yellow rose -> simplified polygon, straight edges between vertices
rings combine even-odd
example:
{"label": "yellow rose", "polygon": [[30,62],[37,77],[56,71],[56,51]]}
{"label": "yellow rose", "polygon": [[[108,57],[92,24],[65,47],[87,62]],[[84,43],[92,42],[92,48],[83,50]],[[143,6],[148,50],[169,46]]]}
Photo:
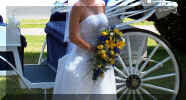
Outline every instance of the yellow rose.
{"label": "yellow rose", "polygon": [[102,54],[101,56],[104,60],[105,58],[106,60],[107,56],[106,54]]}
{"label": "yellow rose", "polygon": [[105,36],[109,33],[105,32],[101,32],[102,37],[103,36]]}
{"label": "yellow rose", "polygon": [[105,50],[101,50],[101,54],[105,54],[107,52]]}
{"label": "yellow rose", "polygon": [[97,48],[99,49],[103,49],[104,46],[102,45],[98,45]]}
{"label": "yellow rose", "polygon": [[119,34],[120,33],[119,29],[115,28],[113,31],[115,32],[113,33]]}

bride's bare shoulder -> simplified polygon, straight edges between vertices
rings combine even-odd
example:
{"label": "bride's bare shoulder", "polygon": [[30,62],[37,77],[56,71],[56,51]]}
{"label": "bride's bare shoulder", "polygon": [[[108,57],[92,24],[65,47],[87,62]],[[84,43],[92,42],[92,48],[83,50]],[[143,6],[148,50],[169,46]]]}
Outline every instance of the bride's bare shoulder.
{"label": "bride's bare shoulder", "polygon": [[105,6],[105,1],[101,0],[99,0],[99,4],[101,4],[101,6]]}
{"label": "bride's bare shoulder", "polygon": [[76,12],[80,12],[82,9],[83,5],[84,4],[79,1],[77,2],[73,5],[72,10]]}
{"label": "bride's bare shoulder", "polygon": [[79,1],[77,2],[72,6],[78,7],[83,6],[85,5],[81,2]]}

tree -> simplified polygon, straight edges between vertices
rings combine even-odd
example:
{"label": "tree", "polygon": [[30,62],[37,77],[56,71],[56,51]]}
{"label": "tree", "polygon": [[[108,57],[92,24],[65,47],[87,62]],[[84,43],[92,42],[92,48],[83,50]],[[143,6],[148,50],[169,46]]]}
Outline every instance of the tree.
{"label": "tree", "polygon": [[165,38],[167,40],[168,40],[171,45],[176,48],[182,50],[186,50],[185,42],[186,36],[185,38],[186,30],[184,26],[186,26],[186,22],[185,24],[186,18],[185,20],[186,16],[186,11],[185,13],[186,7],[186,0],[173,0],[176,1],[178,4],[178,14],[171,14],[164,18],[157,20],[155,20],[155,25],[159,32],[160,32],[161,36]]}

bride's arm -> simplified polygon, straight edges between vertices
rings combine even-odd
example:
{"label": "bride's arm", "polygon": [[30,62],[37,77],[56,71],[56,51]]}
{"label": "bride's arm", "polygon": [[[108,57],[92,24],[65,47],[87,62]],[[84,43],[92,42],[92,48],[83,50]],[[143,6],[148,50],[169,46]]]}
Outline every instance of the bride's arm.
{"label": "bride's arm", "polygon": [[83,48],[85,50],[89,51],[93,51],[93,47],[88,43],[81,38],[78,33],[79,33],[80,29],[80,22],[82,11],[81,5],[80,7],[78,4],[75,4],[75,6],[73,6],[71,11],[70,18],[69,33],[70,31],[69,37],[70,41],[75,44],[81,48]]}

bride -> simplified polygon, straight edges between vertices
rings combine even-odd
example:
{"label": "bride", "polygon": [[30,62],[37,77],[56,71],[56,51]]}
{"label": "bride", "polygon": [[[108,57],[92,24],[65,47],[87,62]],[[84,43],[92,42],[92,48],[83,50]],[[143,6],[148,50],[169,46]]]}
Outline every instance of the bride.
{"label": "bride", "polygon": [[[54,100],[60,100],[65,99],[59,95],[58,96],[55,94],[71,94],[71,96],[67,97],[71,99],[70,100],[102,100],[102,99],[109,100],[116,100],[116,87],[114,73],[113,67],[105,72],[103,77],[99,77],[98,80],[92,80],[92,75],[93,75],[92,71],[93,65],[91,65],[91,63],[90,58],[94,55],[96,39],[100,33],[104,28],[108,27],[108,20],[105,14],[104,15],[105,9],[105,5],[104,1],[100,0],[79,0],[72,6],[70,14],[69,25],[69,40],[75,45],[72,49],[71,53],[70,53],[58,60],[58,66],[56,78],[56,84],[54,88]],[[84,96],[81,95],[83,94]]]}

